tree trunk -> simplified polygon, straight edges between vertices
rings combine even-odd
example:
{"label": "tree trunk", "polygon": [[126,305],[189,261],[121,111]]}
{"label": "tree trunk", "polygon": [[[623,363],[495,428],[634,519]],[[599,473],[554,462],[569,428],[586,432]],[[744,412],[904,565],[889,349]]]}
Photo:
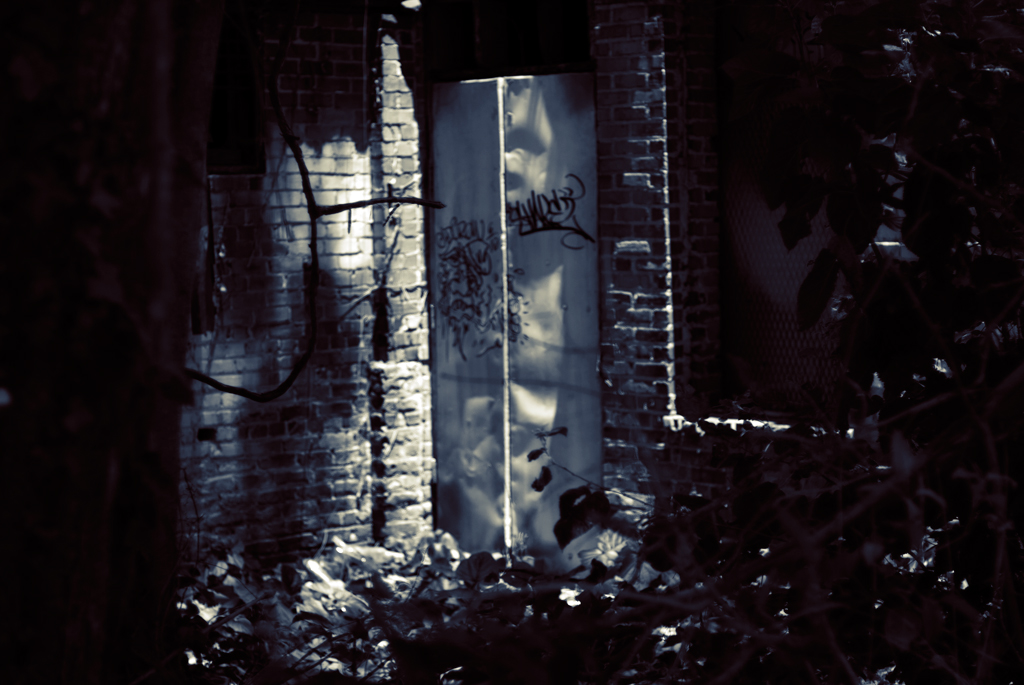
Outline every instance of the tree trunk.
{"label": "tree trunk", "polygon": [[201,218],[207,120],[223,1],[117,0],[103,3],[19,2],[0,12],[2,167],[0,174],[0,420],[0,450],[7,470],[3,478],[5,582],[0,619],[8,650],[5,683],[129,683],[164,656],[161,631],[170,615],[176,554],[179,407],[189,396],[182,374],[187,337],[188,291]]}

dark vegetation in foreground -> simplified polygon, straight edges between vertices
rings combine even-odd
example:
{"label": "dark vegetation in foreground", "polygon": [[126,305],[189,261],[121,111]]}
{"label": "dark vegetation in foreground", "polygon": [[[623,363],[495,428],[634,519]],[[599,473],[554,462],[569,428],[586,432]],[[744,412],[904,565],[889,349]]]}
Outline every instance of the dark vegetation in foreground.
{"label": "dark vegetation in foreground", "polygon": [[683,494],[665,500],[642,519],[612,507],[603,493],[581,488],[562,497],[564,535],[600,528],[584,566],[569,574],[551,575],[527,558],[497,559],[486,553],[462,555],[446,533],[424,542],[412,557],[337,542],[302,564],[285,564],[266,571],[249,569],[237,552],[214,553],[208,566],[188,568],[181,579],[181,631],[189,651],[177,655],[197,682],[212,683],[619,683],[1013,682],[1024,678],[1020,625],[1021,551],[1018,533],[996,514],[1006,504],[999,481],[957,449],[943,453],[918,450],[899,432],[885,456],[864,440],[842,438],[800,422],[781,432],[742,421],[733,426],[703,421],[688,428],[691,439],[713,448],[734,475],[734,488],[715,501]]}

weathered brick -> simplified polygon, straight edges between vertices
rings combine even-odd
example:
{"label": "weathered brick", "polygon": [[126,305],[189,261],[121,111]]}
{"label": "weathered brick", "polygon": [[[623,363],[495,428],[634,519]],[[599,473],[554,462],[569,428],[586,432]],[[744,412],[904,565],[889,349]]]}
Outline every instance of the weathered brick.
{"label": "weathered brick", "polygon": [[651,178],[650,174],[644,173],[623,173],[621,176],[621,183],[623,186],[640,187],[649,186],[651,182]]}
{"label": "weathered brick", "polygon": [[[691,387],[713,388],[715,346],[703,344],[718,332],[716,197],[717,163],[709,137],[714,135],[713,13],[699,3],[599,3],[593,10],[596,64],[599,230],[601,275],[608,315],[601,337],[603,365],[608,376],[605,438],[630,442],[621,449],[648,452],[665,438],[658,411],[664,411],[668,378],[638,376],[631,365],[668,368],[665,300],[664,217],[668,215],[674,241],[690,236],[686,252],[673,244],[673,282],[683,284],[679,269],[689,269],[690,287],[707,297],[702,303],[675,302],[676,327],[689,326],[694,365],[677,365]],[[363,101],[362,14],[323,14],[304,24],[280,84],[304,95],[288,103],[299,108],[289,115],[299,136],[327,142],[307,154],[314,168],[313,187],[334,195],[320,202],[340,202],[381,192],[375,173],[397,186],[419,178],[417,110],[422,96],[407,89],[417,80],[402,78],[398,45],[387,36],[380,87],[385,107],[377,149],[331,139],[338,130],[360,130]],[[206,361],[257,360],[256,365],[220,365],[217,369],[252,374],[261,359],[273,360],[274,379],[285,373],[303,345],[302,258],[308,259],[308,220],[286,209],[302,209],[300,180],[279,138],[271,138],[266,179],[214,182],[214,208],[238,210],[229,218],[241,225],[271,225],[268,234],[237,240],[231,274],[223,279],[240,299],[225,300],[224,321],[232,323],[215,348],[205,337]],[[288,451],[302,455],[313,430],[321,465],[335,459],[339,469],[356,468],[332,496],[353,498],[362,474],[353,464],[368,463],[369,453],[359,427],[367,425],[364,365],[372,322],[367,304],[347,322],[333,321],[354,292],[373,284],[372,264],[379,268],[384,239],[347,253],[348,217],[321,221],[326,287],[321,289],[323,344],[316,357],[338,354],[311,365],[309,388],[294,387],[316,415],[277,416],[249,422],[216,458],[236,450],[238,461]],[[275,553],[321,539],[306,528],[326,526],[367,541],[370,534],[369,512],[338,511],[330,523],[317,506],[298,514],[298,509],[282,514]],[[424,369],[427,349],[421,300],[393,310],[393,357]],[[390,418],[401,432],[394,455],[431,454],[428,406],[389,400]],[[430,509],[417,510],[428,498],[423,479],[399,483],[410,507],[388,515],[402,525],[411,516],[409,529],[388,528],[388,545],[421,529]],[[418,241],[391,263],[397,279],[423,290],[422,210],[415,223],[401,219]],[[351,225],[355,235],[369,235],[371,214],[380,222],[381,213],[369,211]],[[213,443],[195,443],[190,459],[215,454]],[[396,390],[429,400],[429,381],[414,391],[399,384]],[[222,193],[262,191],[229,204]],[[709,192],[691,197],[679,189],[696,186]],[[410,31],[395,32],[404,45],[414,45]],[[637,254],[627,248],[630,240],[648,247]],[[420,468],[410,456],[403,477]],[[262,344],[247,351],[241,342],[247,338]],[[272,429],[281,437],[250,437]],[[221,409],[200,395],[199,406]],[[678,478],[690,477],[691,469],[678,469]],[[269,341],[288,346],[272,352]],[[305,491],[293,490],[291,497],[306,497]],[[644,326],[626,325],[639,317]],[[673,52],[686,48],[685,60]]]}

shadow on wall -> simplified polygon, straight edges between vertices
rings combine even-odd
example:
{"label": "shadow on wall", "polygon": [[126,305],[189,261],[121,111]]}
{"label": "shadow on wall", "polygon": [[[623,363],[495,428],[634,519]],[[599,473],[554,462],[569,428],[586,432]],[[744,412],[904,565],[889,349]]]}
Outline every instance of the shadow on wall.
{"label": "shadow on wall", "polygon": [[[360,370],[367,357],[362,320],[371,313],[367,302],[348,310],[371,281],[370,258],[360,253],[367,227],[354,219],[352,236],[347,236],[348,222],[340,220],[320,225],[322,267],[318,297],[319,331],[317,350],[303,373],[284,397],[264,405],[202,386],[197,389],[198,410],[184,440],[197,442],[182,455],[195,505],[186,492],[185,512],[199,514],[202,537],[245,542],[263,557],[277,557],[319,545],[325,529],[363,538],[369,535],[369,457],[360,437],[365,419],[365,374]],[[194,346],[197,366],[223,382],[258,389],[272,388],[287,376],[306,343],[308,315],[304,294],[309,235],[308,223],[287,223],[288,218],[307,211],[297,191],[228,192],[232,200],[259,199],[263,204],[247,207],[226,205],[220,210],[218,277],[223,287],[216,330]]]}
{"label": "shadow on wall", "polygon": [[[188,478],[183,495],[183,510],[199,516],[202,536],[244,542],[266,559],[278,558],[320,545],[325,533],[339,533],[346,541],[371,540],[371,463],[367,439],[367,382],[372,314],[369,300],[347,310],[374,285],[374,210],[365,208],[320,219],[318,226],[321,279],[318,291],[319,343],[309,365],[284,397],[263,405],[196,385],[197,408],[186,414],[182,463]],[[284,113],[300,140],[318,204],[329,205],[368,199],[393,182],[397,193],[411,180],[419,183],[419,131],[425,130],[417,104],[420,66],[415,59],[413,33],[372,14],[366,31],[360,15],[302,18],[280,82]],[[193,340],[193,366],[226,383],[257,389],[271,388],[287,375],[306,344],[308,314],[304,302],[304,263],[309,261],[309,221],[298,166],[278,133],[276,117],[265,110],[267,174],[211,177],[216,248],[219,308],[215,331]],[[415,259],[400,255],[393,264],[406,280],[424,272]],[[377,138],[370,133],[377,106],[385,107],[381,117],[401,117]],[[397,167],[373,181],[377,156]],[[420,287],[396,277],[390,286]],[[418,329],[397,332],[416,342]],[[382,79],[381,102],[377,100],[376,78]],[[329,31],[331,38],[303,39]],[[409,321],[424,319],[419,307]]]}

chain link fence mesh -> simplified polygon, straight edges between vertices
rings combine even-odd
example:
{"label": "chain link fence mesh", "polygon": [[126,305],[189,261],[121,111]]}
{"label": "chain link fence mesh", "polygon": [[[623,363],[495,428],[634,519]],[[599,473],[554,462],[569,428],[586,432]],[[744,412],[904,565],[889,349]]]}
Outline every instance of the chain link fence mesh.
{"label": "chain link fence mesh", "polygon": [[[783,109],[776,105],[767,105],[746,116],[725,123],[723,129],[722,181],[723,193],[722,271],[723,335],[727,390],[734,392],[749,390],[757,402],[770,410],[819,407],[831,418],[838,402],[836,384],[841,374],[841,365],[834,355],[838,344],[837,326],[827,309],[817,324],[804,331],[798,330],[797,293],[816,256],[828,243],[832,234],[825,217],[824,205],[811,223],[812,233],[787,251],[777,225],[785,213],[784,206],[771,211],[761,193],[759,182],[762,173],[772,173],[765,168],[772,122]],[[845,285],[840,281],[837,292]]]}

